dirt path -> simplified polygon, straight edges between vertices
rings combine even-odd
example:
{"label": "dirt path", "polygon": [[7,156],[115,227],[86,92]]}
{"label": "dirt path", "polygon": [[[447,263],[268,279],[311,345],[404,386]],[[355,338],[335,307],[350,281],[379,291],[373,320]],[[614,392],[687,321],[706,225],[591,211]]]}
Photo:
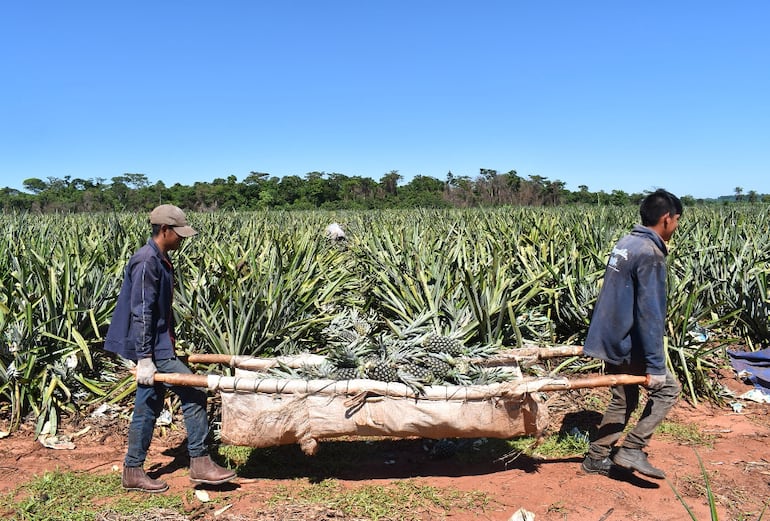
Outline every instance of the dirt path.
{"label": "dirt path", "polygon": [[[329,469],[324,477],[333,478],[350,487],[412,479],[419,483],[487,493],[492,500],[484,511],[425,512],[424,519],[508,521],[516,510],[523,508],[535,514],[537,520],[615,521],[630,520],[680,521],[690,518],[668,483],[625,474],[612,478],[584,474],[579,469],[580,457],[544,460],[521,457],[505,464],[500,461],[468,461],[457,457],[431,458],[422,440],[375,441],[362,460],[344,470]],[[712,446],[697,446],[717,498],[719,515],[722,520],[757,520],[764,501],[770,497],[770,423],[767,406],[746,401],[742,412],[702,405],[696,409],[681,401],[669,417],[677,422],[697,424],[701,432],[714,438]],[[92,426],[88,432],[76,438],[74,450],[55,450],[43,447],[27,429],[0,440],[0,493],[11,490],[33,476],[54,469],[83,470],[98,473],[118,472],[125,452],[125,424]],[[319,468],[308,469],[313,460],[292,459],[282,470],[256,471],[251,475],[242,475],[230,486],[207,491],[217,501],[217,508],[232,506],[216,519],[247,520],[299,520],[344,519],[329,512],[301,510],[291,506],[269,507],[266,501],[277,487],[298,478],[318,475]],[[694,448],[662,435],[656,435],[649,449],[651,461],[668,472],[670,483],[681,493],[698,520],[710,519],[704,482]],[[167,430],[157,434],[152,446],[148,467],[170,483],[172,492],[180,493],[190,489],[184,453],[184,430]],[[189,505],[197,514],[197,519],[214,519],[213,508],[202,505]]]}

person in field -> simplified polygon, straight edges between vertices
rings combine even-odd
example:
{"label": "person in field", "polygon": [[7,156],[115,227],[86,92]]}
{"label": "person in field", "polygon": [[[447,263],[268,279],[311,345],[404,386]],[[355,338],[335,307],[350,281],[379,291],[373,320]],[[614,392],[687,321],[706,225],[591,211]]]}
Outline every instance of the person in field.
{"label": "person in field", "polygon": [[620,447],[615,447],[640,401],[640,385],[623,385],[611,387],[611,399],[596,433],[592,437],[589,449],[582,463],[582,469],[587,473],[609,474],[613,464],[658,479],[665,478],[665,472],[651,465],[645,450],[655,429],[663,420],[678,398],[682,386],[667,368],[664,341],[666,318],[666,271],[667,243],[677,228],[683,209],[679,198],[667,191],[661,189],[646,195],[640,206],[641,225],[637,225],[614,245],[607,264],[602,288],[594,309],[584,346],[584,354],[604,361],[606,374],[623,374],[646,375],[647,402],[638,422],[626,435]]}
{"label": "person in field", "polygon": [[125,269],[124,278],[112,320],[105,339],[105,349],[136,362],[136,390],[134,412],[129,426],[127,451],[122,474],[123,489],[156,493],[168,490],[168,483],[148,477],[143,467],[152,438],[156,420],[160,416],[167,388],[180,397],[187,434],[187,446],[190,459],[190,479],[196,483],[220,485],[234,478],[235,472],[218,465],[210,458],[206,441],[208,435],[207,398],[206,391],[195,387],[171,386],[155,382],[155,373],[191,373],[190,369],[175,356],[175,321],[172,309],[174,282],[174,270],[168,252],[179,248],[184,239],[196,235],[197,231],[188,225],[184,212],[176,206],[165,204],[157,207],[150,214],[152,233],[146,244],[137,250],[130,259]]}

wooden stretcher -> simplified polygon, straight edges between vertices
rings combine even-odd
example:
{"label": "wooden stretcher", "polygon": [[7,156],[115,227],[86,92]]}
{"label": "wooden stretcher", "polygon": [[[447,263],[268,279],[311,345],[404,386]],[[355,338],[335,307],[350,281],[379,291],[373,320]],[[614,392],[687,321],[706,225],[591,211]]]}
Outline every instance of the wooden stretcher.
{"label": "wooden stretcher", "polygon": [[[582,378],[529,378],[496,384],[456,386],[448,385],[427,386],[419,393],[404,384],[363,379],[347,380],[305,380],[268,377],[263,371],[281,364],[295,367],[324,361],[317,355],[272,358],[203,354],[188,356],[189,363],[230,365],[233,375],[157,373],[154,380],[171,385],[193,386],[219,392],[222,404],[221,440],[226,444],[256,447],[265,447],[296,443],[309,455],[316,454],[319,441],[347,436],[379,437],[472,438],[488,437],[505,439],[525,435],[540,435],[548,425],[548,411],[540,396],[546,392],[645,383],[647,377],[630,375],[607,375]],[[578,354],[579,347],[568,346],[525,351],[513,350],[483,362],[487,365],[511,365],[526,360]]]}

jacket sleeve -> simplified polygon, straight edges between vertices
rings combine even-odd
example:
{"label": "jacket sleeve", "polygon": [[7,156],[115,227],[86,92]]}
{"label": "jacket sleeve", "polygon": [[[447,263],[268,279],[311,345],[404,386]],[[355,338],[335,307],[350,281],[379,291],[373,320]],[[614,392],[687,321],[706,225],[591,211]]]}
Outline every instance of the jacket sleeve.
{"label": "jacket sleeve", "polygon": [[657,375],[666,374],[666,358],[663,340],[665,335],[666,313],[666,267],[664,259],[653,255],[640,263],[637,270],[636,322],[635,326],[648,373]]}
{"label": "jacket sleeve", "polygon": [[132,276],[133,282],[131,296],[131,314],[132,328],[136,333],[134,337],[136,341],[135,350],[138,359],[152,357],[156,334],[156,318],[158,311],[158,294],[160,273],[156,262],[152,259],[145,258],[136,263],[132,268]]}

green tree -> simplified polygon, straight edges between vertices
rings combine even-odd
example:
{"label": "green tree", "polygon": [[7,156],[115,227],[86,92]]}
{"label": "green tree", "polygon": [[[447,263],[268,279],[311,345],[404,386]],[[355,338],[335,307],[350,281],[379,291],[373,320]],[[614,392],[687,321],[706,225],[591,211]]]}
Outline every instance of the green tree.
{"label": "green tree", "polygon": [[396,196],[398,189],[398,183],[402,178],[402,177],[397,170],[392,170],[381,178],[380,183],[381,187],[387,195],[392,196]]}
{"label": "green tree", "polygon": [[44,191],[48,189],[49,185],[40,179],[38,178],[28,178],[23,181],[23,185],[24,189],[37,194]]}

